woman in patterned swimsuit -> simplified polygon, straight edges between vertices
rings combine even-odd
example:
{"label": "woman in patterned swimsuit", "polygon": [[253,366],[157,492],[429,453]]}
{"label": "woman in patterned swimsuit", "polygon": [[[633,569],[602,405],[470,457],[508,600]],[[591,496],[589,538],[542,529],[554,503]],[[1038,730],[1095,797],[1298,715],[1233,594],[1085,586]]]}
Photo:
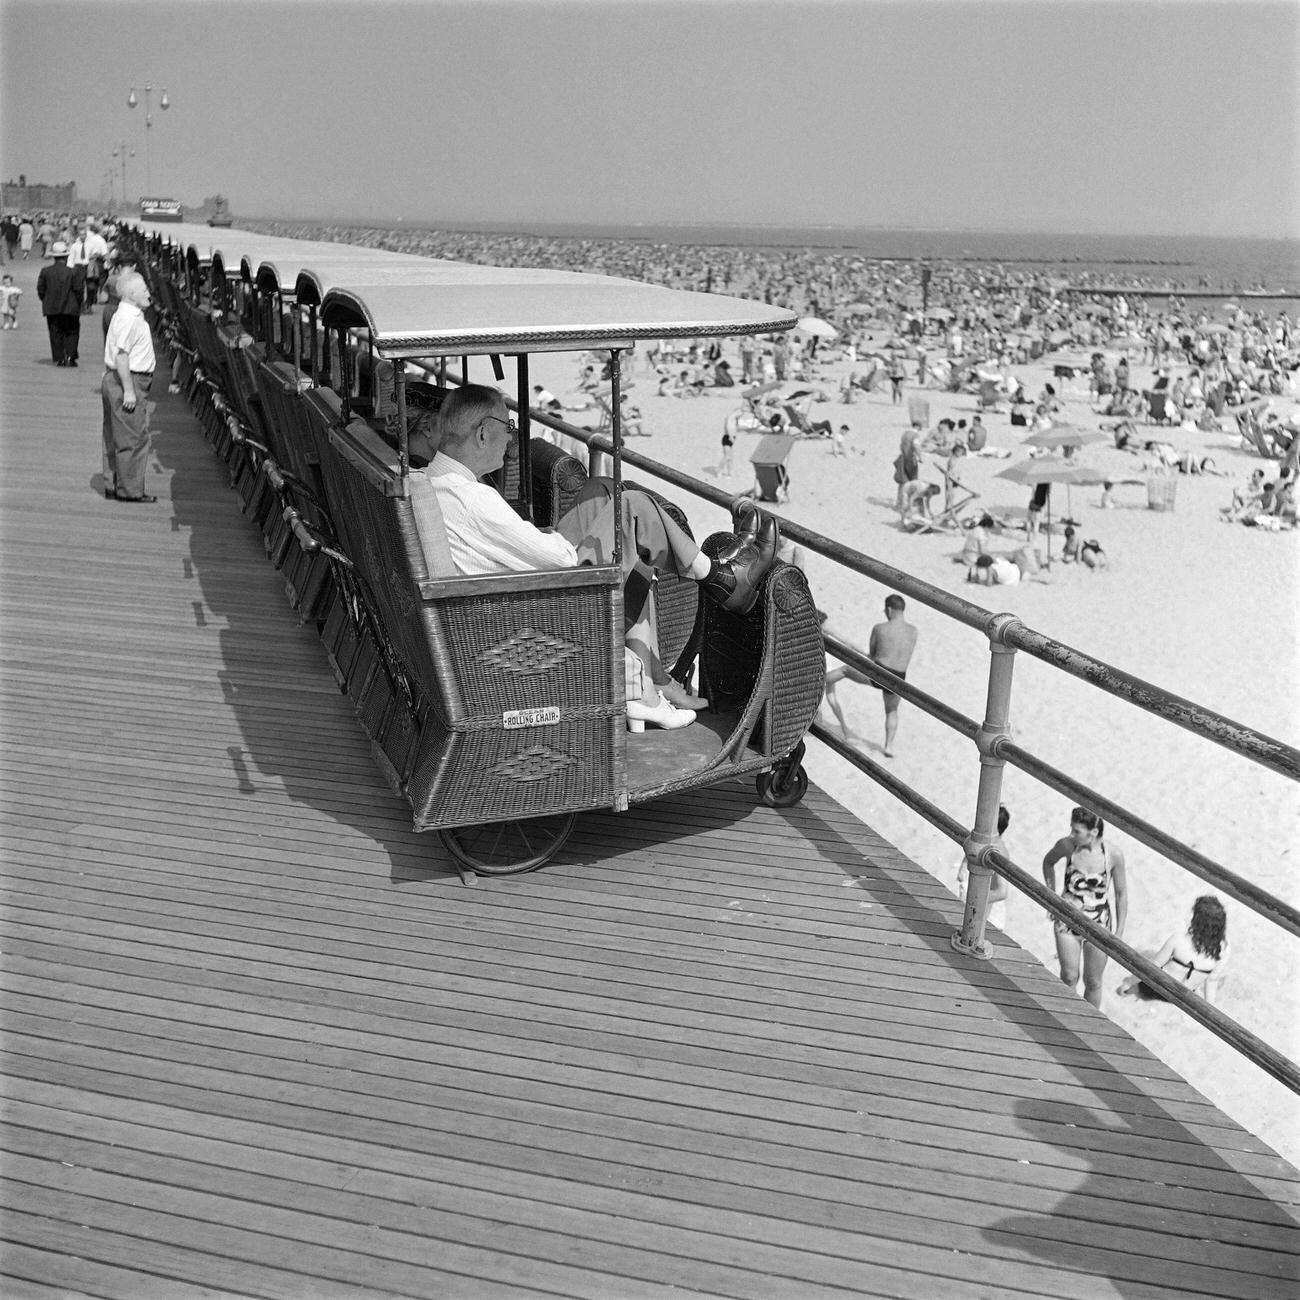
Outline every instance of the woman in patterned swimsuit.
{"label": "woman in patterned swimsuit", "polygon": [[[1049,888],[1056,890],[1056,862],[1065,861],[1062,897],[1093,921],[1122,938],[1127,916],[1126,868],[1122,850],[1104,844],[1104,821],[1088,809],[1077,807],[1072,810],[1070,834],[1057,841],[1043,858],[1043,877]],[[1059,919],[1053,925],[1062,981],[1072,988],[1077,987],[1082,967],[1085,998],[1099,1008],[1102,997],[1101,979],[1108,960],[1107,955]]]}

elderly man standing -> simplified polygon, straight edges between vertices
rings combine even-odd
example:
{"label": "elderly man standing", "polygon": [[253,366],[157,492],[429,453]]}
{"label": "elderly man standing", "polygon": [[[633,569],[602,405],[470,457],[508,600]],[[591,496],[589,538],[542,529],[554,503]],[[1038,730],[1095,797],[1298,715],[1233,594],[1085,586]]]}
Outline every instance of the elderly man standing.
{"label": "elderly man standing", "polygon": [[57,241],[51,249],[52,264],[41,269],[37,281],[37,292],[47,324],[53,362],[58,367],[77,367],[78,361],[82,287],[83,277],[68,265],[69,250],[65,242]]}
{"label": "elderly man standing", "polygon": [[103,468],[105,497],[126,503],[155,503],[158,497],[144,493],[149,446],[147,399],[155,367],[155,354],[150,330],[144,315],[152,300],[146,282],[137,272],[124,272],[118,282],[119,304],[110,321],[105,340],[104,361],[105,371],[101,385],[103,412]]}

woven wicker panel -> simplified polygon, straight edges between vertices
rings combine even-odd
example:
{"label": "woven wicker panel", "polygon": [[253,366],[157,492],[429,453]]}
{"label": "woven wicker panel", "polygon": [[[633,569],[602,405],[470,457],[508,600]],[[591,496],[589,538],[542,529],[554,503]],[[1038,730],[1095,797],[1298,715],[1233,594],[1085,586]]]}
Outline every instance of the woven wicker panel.
{"label": "woven wicker panel", "polygon": [[304,397],[296,388],[285,392],[282,408],[286,422],[282,432],[285,455],[285,467],[305,482],[311,484],[317,481],[316,467],[320,457],[319,447],[320,441],[319,431],[314,424]]}
{"label": "woven wicker panel", "polygon": [[416,757],[420,732],[416,711],[410,707],[403,694],[399,692],[395,698],[386,724],[378,742],[399,783],[404,786],[409,777]]}
{"label": "woven wicker panel", "polygon": [[255,369],[255,380],[262,398],[263,407],[266,417],[266,443],[272,456],[278,463],[287,466],[289,462],[285,439],[288,420],[285,411],[286,391],[278,375],[269,362],[264,362]]}
{"label": "woven wicker panel", "polygon": [[611,604],[606,588],[571,588],[560,593],[535,591],[441,600],[432,607],[446,637],[447,661],[443,666],[456,681],[459,704],[447,719],[454,727],[499,726],[502,711],[556,706],[567,715],[576,712],[608,713],[612,703],[606,685],[614,678],[616,651],[618,676],[623,673],[621,635],[615,638],[609,621]]}
{"label": "woven wicker panel", "polygon": [[613,801],[616,754],[613,729],[624,725],[621,718],[578,721],[514,732],[480,732],[449,734],[430,726],[421,738],[420,756],[407,786],[417,831],[611,806]]}
{"label": "woven wicker panel", "polygon": [[232,460],[232,475],[234,488],[240,499],[242,513],[246,512],[257,491],[257,481],[260,475],[260,468],[247,449],[241,449],[240,454]]}
{"label": "woven wicker panel", "polygon": [[318,553],[311,557],[310,567],[302,581],[299,592],[299,616],[303,623],[321,623],[331,607],[334,583],[332,567],[328,559]]}
{"label": "woven wicker panel", "polygon": [[268,558],[277,570],[282,569],[288,556],[291,547],[296,551],[297,543],[289,526],[284,520],[282,514],[273,510],[268,518],[269,529],[264,533],[264,544]]}
{"label": "woven wicker panel", "polygon": [[247,352],[238,340],[223,334],[221,340],[226,352],[226,366],[231,379],[231,394],[235,411],[243,423],[251,429],[260,432],[260,421],[255,417],[252,407],[254,399],[260,402]]}
{"label": "woven wicker panel", "polygon": [[824,647],[815,604],[804,573],[793,566],[778,564],[770,576],[765,591],[772,659],[772,694],[768,714],[770,752],[775,756],[785,756],[799,743],[814,719],[823,697],[826,667]]}
{"label": "woven wicker panel", "polygon": [[285,586],[291,607],[300,613],[305,591],[323,557],[305,552],[295,543],[288,551],[282,571]]}
{"label": "woven wicker panel", "polygon": [[387,728],[391,711],[394,707],[398,694],[392,678],[381,662],[371,674],[357,703],[358,716],[367,735],[377,743],[381,742]]}
{"label": "woven wicker panel", "polygon": [[344,692],[360,645],[359,632],[352,618],[346,600],[340,598],[329,612],[322,633],[322,639],[330,665],[340,690]]}
{"label": "woven wicker panel", "polygon": [[360,644],[347,679],[347,693],[358,708],[371,686],[371,679],[380,670],[381,652],[372,630],[364,624],[360,630]]}

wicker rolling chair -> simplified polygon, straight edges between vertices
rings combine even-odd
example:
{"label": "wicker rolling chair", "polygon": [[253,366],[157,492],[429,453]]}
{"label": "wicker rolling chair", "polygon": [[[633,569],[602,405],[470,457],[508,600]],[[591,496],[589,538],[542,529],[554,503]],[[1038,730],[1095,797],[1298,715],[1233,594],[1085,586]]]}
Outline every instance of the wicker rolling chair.
{"label": "wicker rolling chair", "polygon": [[[420,475],[403,482],[390,449],[367,425],[355,419],[346,430],[332,429],[321,466],[330,513],[340,524],[340,541],[373,604],[378,653],[365,682],[353,667],[348,688],[363,724],[385,759],[385,769],[410,801],[417,830],[436,829],[615,805],[624,781],[624,722],[621,582],[612,571],[583,569],[456,579],[432,572],[445,534],[433,491]],[[545,716],[545,727],[529,720]]]}

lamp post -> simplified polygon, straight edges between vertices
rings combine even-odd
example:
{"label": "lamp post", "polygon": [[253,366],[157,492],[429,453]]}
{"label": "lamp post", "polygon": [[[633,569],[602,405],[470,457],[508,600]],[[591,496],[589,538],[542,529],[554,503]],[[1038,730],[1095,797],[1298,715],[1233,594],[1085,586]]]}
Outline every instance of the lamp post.
{"label": "lamp post", "polygon": [[120,160],[122,191],[122,205],[125,209],[128,203],[126,177],[127,157],[134,157],[135,151],[133,147],[129,147],[124,140],[114,148],[112,155],[115,160]]}
{"label": "lamp post", "polygon": [[[150,133],[153,124],[152,113],[152,84],[147,82],[144,87],[145,105],[146,187],[152,197]],[[133,87],[129,91],[127,103],[129,108],[134,109],[139,102]],[[165,88],[161,90],[159,106],[164,111],[169,108],[170,104]]]}

